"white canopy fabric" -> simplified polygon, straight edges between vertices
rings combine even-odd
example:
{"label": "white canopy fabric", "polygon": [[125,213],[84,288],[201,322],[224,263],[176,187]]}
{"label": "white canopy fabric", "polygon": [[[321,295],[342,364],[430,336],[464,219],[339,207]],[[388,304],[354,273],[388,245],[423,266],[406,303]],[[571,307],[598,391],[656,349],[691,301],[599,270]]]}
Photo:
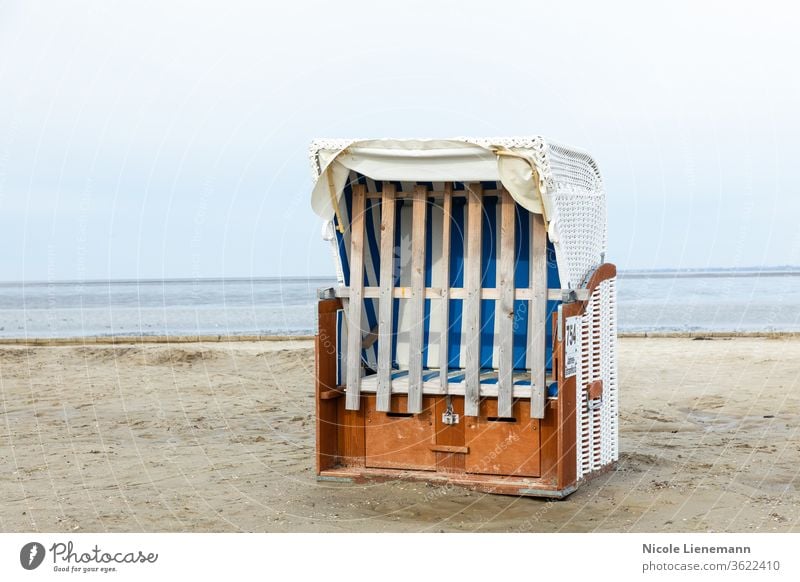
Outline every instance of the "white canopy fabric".
{"label": "white canopy fabric", "polygon": [[500,181],[520,205],[532,212],[542,214],[542,199],[538,178],[543,171],[533,151],[512,150],[501,144],[480,145],[469,141],[453,139],[441,140],[401,140],[382,139],[339,142],[330,147],[318,148],[319,177],[312,193],[312,209],[324,219],[332,218],[334,210],[331,191],[340,197],[350,169],[378,181]]}
{"label": "white canopy fabric", "polygon": [[584,152],[549,142],[540,136],[517,138],[387,139],[352,140],[316,140],[311,144],[310,154],[315,180],[311,201],[312,209],[326,221],[332,221],[350,173],[355,172],[377,181],[473,182],[478,181],[499,181],[521,207],[535,213],[542,214],[559,260],[559,272],[562,284],[574,288],[580,286],[590,271],[600,263],[605,252],[605,198],[600,175],[592,158]]}

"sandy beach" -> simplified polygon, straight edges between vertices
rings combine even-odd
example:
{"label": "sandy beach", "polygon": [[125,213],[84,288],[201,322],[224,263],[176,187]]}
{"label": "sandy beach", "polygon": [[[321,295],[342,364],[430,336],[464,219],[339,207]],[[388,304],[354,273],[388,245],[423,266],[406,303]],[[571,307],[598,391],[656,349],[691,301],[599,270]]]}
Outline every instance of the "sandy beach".
{"label": "sandy beach", "polygon": [[229,531],[645,531],[800,531],[800,338],[746,338],[627,338],[620,340],[621,458],[616,470],[585,484],[567,500],[557,502],[481,494],[457,488],[402,482],[361,485],[317,483],[314,477],[313,348],[310,340],[45,346],[0,345],[0,531],[94,532]]}

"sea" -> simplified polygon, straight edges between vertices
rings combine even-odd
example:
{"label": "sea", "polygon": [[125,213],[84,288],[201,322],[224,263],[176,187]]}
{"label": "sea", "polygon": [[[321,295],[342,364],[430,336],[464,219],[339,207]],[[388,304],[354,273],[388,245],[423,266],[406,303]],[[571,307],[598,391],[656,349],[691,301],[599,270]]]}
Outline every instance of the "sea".
{"label": "sea", "polygon": [[[315,333],[315,306],[318,288],[332,287],[336,282],[330,277],[306,277],[302,278],[260,278],[26,282],[0,283],[0,339],[161,335],[180,336],[203,335],[307,335]],[[618,276],[618,327],[620,332],[763,332],[800,331],[800,269],[764,270],[646,271],[620,272]]]}

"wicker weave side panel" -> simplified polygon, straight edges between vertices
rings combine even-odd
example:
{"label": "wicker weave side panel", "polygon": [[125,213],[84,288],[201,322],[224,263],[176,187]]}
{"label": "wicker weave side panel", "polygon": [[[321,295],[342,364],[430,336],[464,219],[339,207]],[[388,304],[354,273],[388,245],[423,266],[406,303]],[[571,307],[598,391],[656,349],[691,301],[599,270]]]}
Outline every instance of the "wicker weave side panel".
{"label": "wicker weave side panel", "polygon": [[619,460],[619,404],[618,381],[617,352],[617,314],[616,291],[616,279],[612,278],[601,283],[601,310],[603,314],[603,338],[604,344],[601,352],[603,369],[603,380],[606,387],[604,398],[608,399],[604,404],[605,414],[603,432],[604,430],[604,465]]}
{"label": "wicker weave side panel", "polygon": [[[615,277],[602,282],[594,291],[587,304],[581,323],[581,364],[578,371],[578,378],[580,411],[577,416],[578,444],[579,450],[577,458],[579,478],[601,468],[618,459],[618,424],[619,406],[616,349],[616,300]],[[588,384],[598,380],[603,380],[603,393],[602,404],[591,408],[587,393]]]}

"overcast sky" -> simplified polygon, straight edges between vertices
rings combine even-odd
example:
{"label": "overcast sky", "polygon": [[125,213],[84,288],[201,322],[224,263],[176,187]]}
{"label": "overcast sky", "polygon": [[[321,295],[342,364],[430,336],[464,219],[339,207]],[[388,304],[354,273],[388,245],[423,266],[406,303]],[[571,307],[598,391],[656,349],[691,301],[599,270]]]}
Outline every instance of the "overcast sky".
{"label": "overcast sky", "polygon": [[0,2],[0,280],[34,280],[334,274],[329,248],[320,241],[320,221],[309,208],[311,181],[306,147],[313,137],[431,137],[541,134],[592,152],[603,174],[609,202],[610,260],[625,268],[800,265],[800,188],[796,169],[800,146],[797,18],[778,3],[667,3],[660,10],[640,3],[621,4],[446,2],[307,2],[257,3],[147,2]]}

